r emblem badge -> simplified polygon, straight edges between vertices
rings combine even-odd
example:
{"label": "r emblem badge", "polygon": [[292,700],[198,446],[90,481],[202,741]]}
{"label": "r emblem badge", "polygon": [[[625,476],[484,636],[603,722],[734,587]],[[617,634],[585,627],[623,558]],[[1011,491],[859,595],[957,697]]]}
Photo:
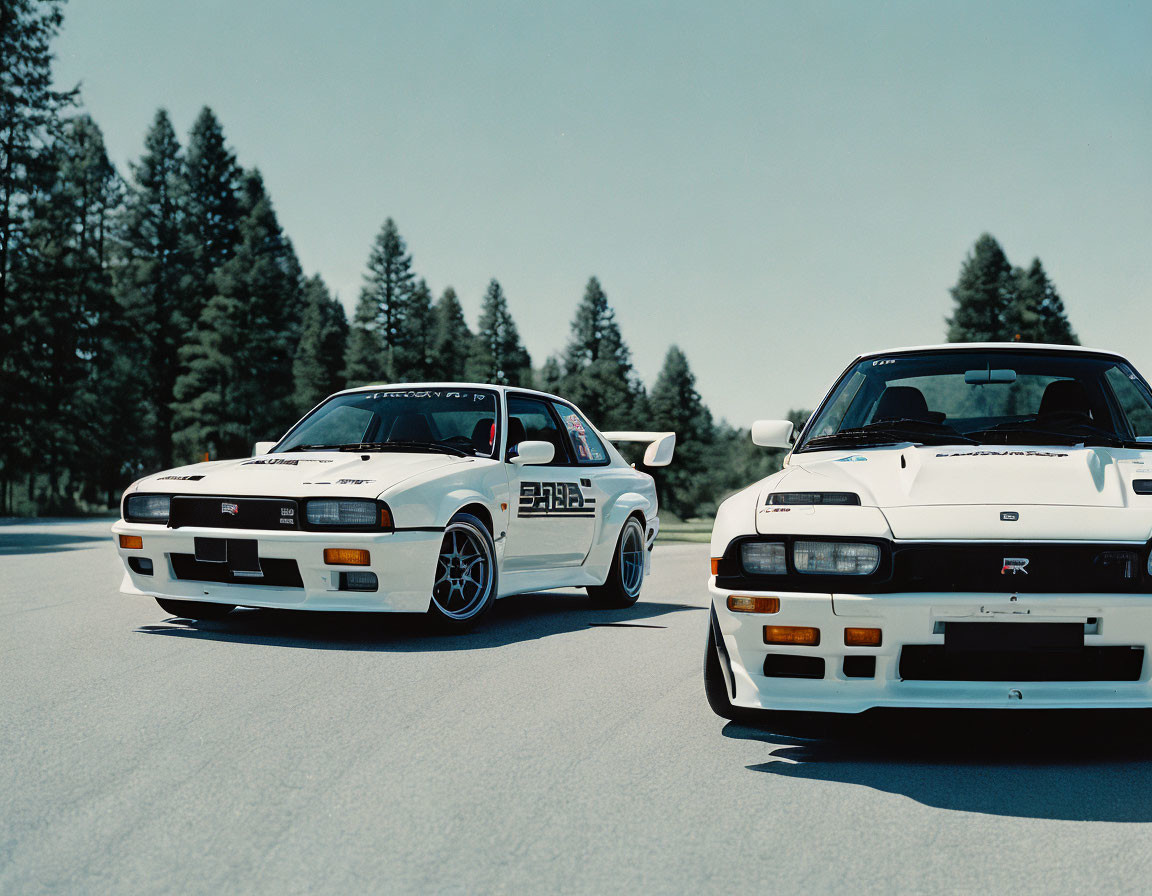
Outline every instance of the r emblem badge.
{"label": "r emblem badge", "polygon": [[1013,522],[1019,520],[1019,513],[1014,511],[1002,511],[1000,514],[1000,521]]}
{"label": "r emblem badge", "polygon": [[221,506],[221,513],[233,516],[238,515],[238,505],[234,503],[224,502]]}
{"label": "r emblem badge", "polygon": [[1027,575],[1028,558],[1004,558],[1001,574],[1012,574],[1021,573]]}

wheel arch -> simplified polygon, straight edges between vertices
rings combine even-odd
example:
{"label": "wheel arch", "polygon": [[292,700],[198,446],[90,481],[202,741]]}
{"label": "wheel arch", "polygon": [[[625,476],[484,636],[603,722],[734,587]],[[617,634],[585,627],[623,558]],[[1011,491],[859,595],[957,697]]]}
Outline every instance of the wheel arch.
{"label": "wheel arch", "polygon": [[453,513],[449,519],[461,513],[468,513],[478,518],[486,527],[490,535],[495,536],[494,524],[491,512],[484,504],[474,501],[461,507]]}

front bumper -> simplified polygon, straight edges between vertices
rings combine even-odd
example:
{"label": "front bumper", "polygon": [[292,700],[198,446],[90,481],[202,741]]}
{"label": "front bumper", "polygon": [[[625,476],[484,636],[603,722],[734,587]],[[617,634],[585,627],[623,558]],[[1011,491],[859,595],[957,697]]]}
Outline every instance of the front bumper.
{"label": "front bumper", "polygon": [[[723,638],[735,688],[733,706],[754,709],[856,713],[878,707],[961,708],[1152,708],[1152,669],[1148,656],[1152,638],[1152,595],[1120,594],[1047,594],[931,593],[863,595],[771,592],[780,599],[780,611],[773,614],[740,613],[727,610],[729,594],[751,593],[718,588],[712,576],[709,587],[719,632]],[[904,647],[944,650],[944,627],[949,621],[1025,624],[1036,622],[1084,624],[1085,651],[1119,658],[1134,680],[1054,680],[946,680],[914,680],[900,664]],[[823,659],[823,672],[820,678],[789,678],[766,674],[765,661],[769,654]],[[801,626],[820,628],[820,644],[812,647],[764,644],[764,625]],[[883,641],[879,647],[849,647],[844,645],[844,628],[881,628]],[[846,672],[845,658],[874,657],[874,675],[858,678]],[[858,659],[848,665],[859,676]]]}
{"label": "front bumper", "polygon": [[[122,520],[111,526],[125,570],[121,592],[165,598],[256,607],[329,611],[424,612],[428,610],[443,533],[438,531],[401,531],[381,533],[328,533],[308,531],[285,532],[185,527],[176,530],[156,525],[128,523]],[[172,555],[195,555],[194,538],[244,539],[257,541],[259,559],[292,561],[297,567],[302,587],[260,584],[258,578],[238,584],[177,577]],[[337,566],[324,564],[324,548],[364,548],[370,552],[370,566]],[[339,590],[341,572],[374,572],[378,578],[378,591],[371,592]],[[133,571],[127,561],[134,556],[152,560],[152,576]],[[144,546],[138,550],[119,548],[119,535],[140,535]]]}

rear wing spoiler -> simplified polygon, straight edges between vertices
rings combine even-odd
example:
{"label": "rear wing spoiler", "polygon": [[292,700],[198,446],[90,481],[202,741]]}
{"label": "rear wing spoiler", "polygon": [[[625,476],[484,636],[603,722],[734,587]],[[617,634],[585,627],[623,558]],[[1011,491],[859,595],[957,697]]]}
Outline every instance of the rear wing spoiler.
{"label": "rear wing spoiler", "polygon": [[619,432],[603,432],[604,437],[613,442],[644,442],[649,443],[644,453],[642,464],[650,467],[661,466],[667,466],[672,461],[676,440],[676,432],[621,431]]}

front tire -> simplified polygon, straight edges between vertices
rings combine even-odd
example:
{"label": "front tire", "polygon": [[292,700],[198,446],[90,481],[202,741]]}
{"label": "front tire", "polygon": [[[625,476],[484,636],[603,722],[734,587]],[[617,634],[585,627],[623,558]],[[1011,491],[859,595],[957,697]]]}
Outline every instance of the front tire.
{"label": "front tire", "polygon": [[645,560],[644,527],[636,516],[631,516],[625,523],[618,540],[608,578],[602,586],[589,586],[587,590],[594,606],[601,608],[626,608],[635,604],[640,594],[643,581]]}
{"label": "front tire", "polygon": [[444,630],[459,632],[470,631],[490,609],[497,593],[497,572],[495,548],[492,536],[481,520],[471,514],[459,513],[452,518],[445,530],[428,612],[434,624]]}
{"label": "front tire", "polygon": [[198,620],[215,620],[222,619],[235,609],[234,605],[195,601],[188,601],[156,598],[157,603],[166,612],[173,616]]}

